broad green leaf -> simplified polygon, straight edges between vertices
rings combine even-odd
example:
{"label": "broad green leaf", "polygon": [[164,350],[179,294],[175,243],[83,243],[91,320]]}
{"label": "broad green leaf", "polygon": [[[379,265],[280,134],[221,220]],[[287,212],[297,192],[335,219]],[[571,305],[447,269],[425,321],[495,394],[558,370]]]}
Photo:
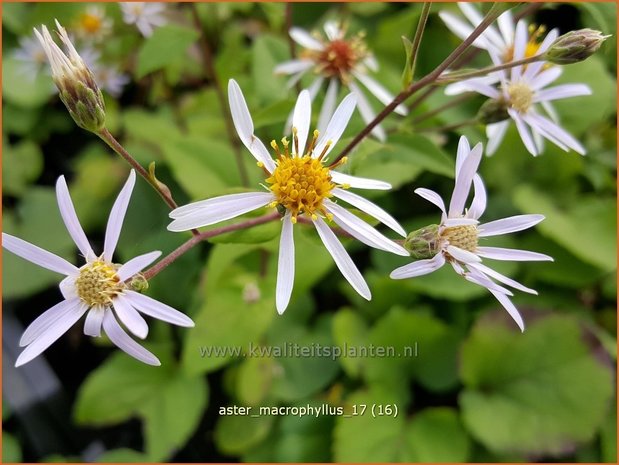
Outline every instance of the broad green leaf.
{"label": "broad green leaf", "polygon": [[181,63],[186,59],[186,53],[189,46],[198,39],[199,33],[193,29],[182,26],[174,25],[166,25],[155,29],[151,37],[147,39],[138,54],[136,74],[137,78],[141,78],[154,71],[170,65]]}
{"label": "broad green leaf", "polygon": [[249,415],[231,415],[229,416],[220,416],[215,427],[214,439],[218,449],[223,453],[229,455],[238,455],[243,453],[263,440],[268,435],[273,423],[273,419],[269,416],[263,416],[253,417]]}
{"label": "broad green leaf", "polygon": [[[610,413],[601,431],[601,448],[602,462],[617,463],[617,414],[615,409],[610,409]],[[613,404],[616,405],[616,398]]]}
{"label": "broad green leaf", "polygon": [[40,72],[35,76],[30,75],[20,62],[13,58],[9,57],[3,60],[2,70],[3,74],[2,85],[3,97],[9,102],[15,105],[29,108],[38,107],[49,101],[52,96],[55,92],[55,88],[50,76],[44,72]]}
{"label": "broad green leaf", "polygon": [[[339,347],[344,347],[345,345],[354,346],[361,346],[366,343],[368,334],[368,327],[366,322],[354,310],[348,309],[342,309],[335,314],[332,321],[332,329],[334,342]],[[359,377],[364,363],[363,358],[356,358],[342,357],[338,359],[344,370],[348,375],[354,378]]]}
{"label": "broad green leaf", "polygon": [[560,244],[581,260],[596,266],[606,271],[616,270],[616,203],[615,198],[595,196],[582,196],[577,203],[563,208],[558,207],[555,202],[540,190],[528,185],[523,185],[514,193],[514,201],[523,213],[541,213],[547,218],[536,227],[541,233]]}
{"label": "broad green leaf", "polygon": [[102,463],[143,463],[149,460],[146,454],[131,449],[125,448],[120,448],[118,449],[110,450],[98,457],[97,462]]}
{"label": "broad green leaf", "polygon": [[2,463],[16,463],[22,461],[22,454],[20,445],[16,438],[10,434],[3,431],[2,434]]}
{"label": "broad green leaf", "polygon": [[[276,461],[282,463],[299,463],[303,462],[324,463],[331,463],[331,447],[333,418],[327,415],[323,415],[318,417],[312,416],[299,417],[288,415],[282,417],[275,434],[278,439],[275,447]],[[296,403],[300,408],[309,406],[319,409],[324,405],[314,401],[303,403]],[[330,409],[335,409],[335,406],[329,406]]]}
{"label": "broad green leaf", "polygon": [[533,322],[523,334],[512,330],[492,319],[481,320],[463,346],[460,369],[461,379],[465,386],[459,399],[465,425],[474,437],[494,453],[513,452],[540,455],[556,455],[564,453],[565,444],[577,444],[590,441],[602,423],[609,408],[613,390],[613,376],[609,367],[596,357],[577,321],[571,317],[556,315]]}
{"label": "broad green leaf", "polygon": [[27,186],[39,176],[43,168],[43,158],[40,148],[32,141],[24,140],[17,144],[4,147],[3,156],[2,184],[3,192],[16,196],[21,195]]}
{"label": "broad green leaf", "polygon": [[273,358],[267,357],[248,357],[239,365],[235,380],[235,389],[236,395],[242,405],[251,406],[256,406],[261,404],[271,393],[271,387],[277,366]]}
{"label": "broad green leaf", "polygon": [[285,78],[274,74],[274,69],[276,65],[289,59],[288,45],[284,39],[268,34],[260,34],[255,41],[252,48],[252,74],[254,85],[254,96],[261,102],[272,102],[280,99],[285,96]]}

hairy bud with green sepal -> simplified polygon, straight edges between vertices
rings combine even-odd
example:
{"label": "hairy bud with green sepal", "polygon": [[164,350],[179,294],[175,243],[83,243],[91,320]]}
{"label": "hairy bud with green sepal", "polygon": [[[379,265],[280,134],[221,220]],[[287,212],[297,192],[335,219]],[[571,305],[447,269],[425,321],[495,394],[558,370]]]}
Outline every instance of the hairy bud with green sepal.
{"label": "hairy bud with green sepal", "polygon": [[416,259],[429,259],[435,256],[440,251],[439,238],[439,225],[433,224],[411,232],[404,241],[403,247],[410,252],[411,256]]}

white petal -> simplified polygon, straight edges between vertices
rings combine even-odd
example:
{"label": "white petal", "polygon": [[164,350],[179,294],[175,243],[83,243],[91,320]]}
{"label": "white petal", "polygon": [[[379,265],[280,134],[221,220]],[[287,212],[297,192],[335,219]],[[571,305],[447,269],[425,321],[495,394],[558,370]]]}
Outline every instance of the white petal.
{"label": "white petal", "polygon": [[462,165],[468,156],[471,150],[468,140],[465,136],[461,136],[458,143],[456,159],[455,168],[455,174],[457,179],[460,172]]}
{"label": "white petal", "polygon": [[252,192],[248,193],[234,194],[214,198],[188,205],[175,210],[170,213],[171,218],[177,218],[166,228],[171,231],[184,231],[199,227],[206,226],[219,222],[230,219],[256,209],[264,206],[273,201],[274,198],[272,193],[262,192]]}
{"label": "white petal", "polygon": [[293,232],[293,225],[291,219],[291,214],[287,213],[283,219],[280,239],[277,278],[276,293],[276,309],[280,315],[284,313],[289,303],[293,289],[295,269],[295,250]]}
{"label": "white petal", "polygon": [[335,222],[343,229],[360,241],[372,247],[402,256],[410,256],[409,252],[401,246],[383,235],[359,218],[342,207],[331,201],[326,199],[323,204],[326,210],[332,214]]}
{"label": "white petal", "polygon": [[321,87],[325,79],[321,76],[319,76],[311,83],[308,89],[308,92],[309,90],[312,101],[313,101]]}
{"label": "white petal", "polygon": [[[353,72],[353,75],[384,105],[388,105],[394,100],[394,96],[378,82],[366,74],[359,72]],[[393,111],[401,115],[405,116],[408,114],[408,110],[404,104],[399,104]]]}
{"label": "white petal", "polygon": [[[456,91],[460,91],[460,89],[477,92],[492,99],[498,99],[501,95],[498,90],[487,83],[487,78],[474,78],[459,82],[457,87],[455,87]],[[454,95],[454,87],[450,87],[450,95]]]}
{"label": "white petal", "polygon": [[132,169],[128,178],[117,198],[111,210],[106,229],[104,245],[104,252],[103,256],[106,261],[111,262],[120,234],[128,206],[135,183],[135,171]]}
{"label": "white petal", "polygon": [[488,138],[488,142],[486,148],[486,155],[490,156],[494,154],[502,141],[509,126],[509,120],[498,122],[499,123],[490,124],[486,126],[486,134]]}
{"label": "white petal", "polygon": [[404,279],[428,274],[442,267],[445,263],[445,259],[442,253],[439,253],[431,259],[426,259],[417,261],[398,268],[391,272],[390,277],[393,279]]}
{"label": "white petal", "polygon": [[124,352],[140,361],[149,365],[157,366],[161,365],[160,361],[149,351],[137,343],[130,337],[125,332],[117,322],[111,310],[107,309],[104,316],[103,323],[103,327],[105,332],[111,341]]}
{"label": "white petal", "polygon": [[448,217],[452,218],[461,216],[463,211],[464,206],[469,194],[473,178],[478,168],[482,156],[483,148],[479,142],[468,154],[462,164],[462,166],[457,175],[456,180],[449,207]]}
{"label": "white petal", "polygon": [[479,226],[478,237],[486,237],[500,235],[524,230],[534,226],[546,218],[542,215],[536,214],[531,214],[529,215],[519,215],[506,218],[490,222]]}
{"label": "white petal", "polygon": [[471,282],[486,288],[486,289],[491,290],[511,296],[514,294],[507,288],[496,283],[483,273],[475,269],[469,264],[467,264],[469,271],[464,274],[465,279]]}
{"label": "white petal", "polygon": [[325,23],[323,28],[328,38],[332,41],[337,39],[341,37],[343,34],[342,30],[339,27],[336,21],[328,21]]}
{"label": "white petal", "polygon": [[338,79],[333,78],[329,80],[328,87],[322,107],[320,112],[318,121],[317,128],[320,133],[324,132],[334,112],[338,91]]}
{"label": "white petal", "polygon": [[[535,90],[539,90],[558,79],[562,73],[561,67],[557,66],[553,66],[538,74],[535,78],[531,80],[530,85],[531,89]],[[542,61],[542,66],[544,63]]]}
{"label": "white petal", "polygon": [[[483,17],[479,11],[471,4],[464,2],[459,2],[458,6],[470,22],[476,27],[483,21]],[[489,26],[483,33],[483,37],[497,48],[505,48],[506,45],[503,39],[495,29],[493,26]]]}
{"label": "white petal", "polygon": [[544,102],[540,102],[540,103],[542,107],[550,118],[550,119],[556,123],[560,122],[559,121],[559,116],[553,105],[549,102],[545,101]]}
{"label": "white petal", "polygon": [[173,308],[149,297],[134,291],[126,291],[125,296],[134,308],[143,313],[163,321],[176,325],[186,327],[191,327],[195,326],[194,322],[188,316]]}
{"label": "white petal", "polygon": [[442,211],[444,215],[446,215],[446,211],[444,202],[440,195],[432,190],[425,188],[418,188],[414,190],[416,194],[427,200],[435,205]]}
{"label": "white petal", "polygon": [[468,251],[452,245],[448,245],[446,250],[453,258],[461,262],[466,263],[480,262],[481,260],[477,254]]}
{"label": "white petal", "polygon": [[83,230],[80,223],[70,196],[64,176],[60,176],[57,181],[56,186],[56,192],[57,200],[61,216],[68,231],[74,242],[84,257],[88,260],[94,259],[95,255]]}
{"label": "white petal", "polygon": [[78,268],[73,265],[64,259],[54,254],[18,238],[6,233],[2,233],[2,245],[5,249],[22,258],[49,270],[66,275],[73,275],[79,272]]}
{"label": "white petal", "polygon": [[59,288],[64,299],[69,300],[78,297],[77,292],[75,285],[75,281],[79,275],[79,269],[78,272],[72,275],[65,277],[59,284]]}
{"label": "white petal", "polygon": [[521,117],[518,112],[510,108],[508,112],[514,121],[520,136],[525,146],[530,153],[535,156],[539,155],[538,149],[534,141],[528,128]]}
{"label": "white petal", "polygon": [[[539,71],[548,63],[544,61],[538,61],[527,65],[526,69],[523,74],[524,78],[528,80],[532,79],[539,74]],[[537,51],[537,54],[541,54],[545,52],[556,39],[559,35],[559,31],[555,28],[548,33],[540,45]]]}
{"label": "white petal", "polygon": [[314,150],[314,157],[319,157],[324,152],[326,157],[339,140],[347,125],[354,111],[356,104],[356,97],[352,94],[348,94],[342,101],[335,111],[324,132],[319,137]]}
{"label": "white petal", "polygon": [[564,85],[559,85],[539,91],[535,94],[533,101],[534,102],[548,101],[586,95],[591,95],[592,93],[591,89],[586,84],[562,84]]}
{"label": "white petal", "polygon": [[333,195],[338,198],[361,210],[367,214],[375,218],[399,234],[403,237],[406,237],[406,232],[391,215],[377,205],[358,195],[349,191],[340,188],[336,188],[332,190]]}
{"label": "white petal", "polygon": [[470,207],[468,211],[468,215],[475,219],[479,219],[483,214],[486,208],[487,202],[487,196],[485,187],[483,182],[480,176],[476,174],[473,179],[474,189],[474,197]]}
{"label": "white petal", "polygon": [[[349,88],[357,98],[357,103],[358,109],[365,123],[368,124],[374,119],[376,115],[367,99],[360,89],[353,81],[348,84]],[[379,141],[384,142],[386,139],[386,134],[381,125],[376,125],[371,132]]]}
{"label": "white petal", "polygon": [[570,134],[551,120],[539,114],[530,112],[528,115],[529,121],[533,121],[536,126],[544,131],[578,153],[583,155],[587,152],[583,145]]}
{"label": "white petal", "polygon": [[564,143],[564,142],[558,139],[554,133],[548,131],[544,126],[539,124],[533,117],[533,111],[528,114],[523,116],[523,120],[530,125],[532,134],[535,142],[540,152],[543,150],[544,144],[544,137],[563,150],[567,152],[571,149]]}
{"label": "white petal", "polygon": [[250,152],[258,162],[262,163],[269,173],[271,173],[276,169],[275,163],[272,158],[268,150],[260,139],[254,136],[248,146],[246,145]]}
{"label": "white petal", "polygon": [[502,283],[524,292],[536,295],[538,294],[537,291],[527,287],[508,277],[480,263],[470,263],[466,266],[476,269],[481,272],[493,278]]}
{"label": "white petal", "polygon": [[44,333],[53,325],[58,321],[63,319],[74,312],[81,302],[79,299],[75,298],[70,300],[64,300],[55,305],[47,310],[34,320],[26,329],[20,339],[19,346],[22,347],[30,344]]}
{"label": "white petal", "polygon": [[130,300],[120,293],[113,300],[113,305],[115,313],[127,329],[136,336],[143,339],[147,336],[149,329],[145,320],[132,305]]}
{"label": "white petal", "polygon": [[39,355],[50,346],[65,333],[72,326],[79,320],[89,308],[84,304],[78,301],[78,304],[73,306],[71,311],[65,314],[60,319],[56,319],[53,323],[46,327],[44,331],[23,350],[17,359],[15,366],[18,367],[30,361]]}
{"label": "white petal", "polygon": [[346,185],[355,188],[365,189],[388,190],[392,188],[390,184],[383,181],[376,180],[348,175],[337,171],[329,171],[333,182],[341,186],[345,186]]}
{"label": "white petal", "polygon": [[379,65],[374,55],[369,55],[364,59],[363,64],[372,71],[377,72],[379,69]]}
{"label": "white petal", "polygon": [[472,218],[463,217],[459,218],[448,218],[442,221],[442,226],[447,227],[463,226],[474,225],[478,225],[478,220]]}
{"label": "white petal", "polygon": [[[516,29],[513,47],[514,51],[512,60],[516,61],[520,60],[524,58],[526,48],[528,40],[528,35],[526,22],[523,20],[519,20],[516,26]],[[522,66],[516,66],[511,69],[511,78],[513,82],[517,80],[521,77]]]}
{"label": "white petal", "polygon": [[515,33],[514,24],[514,20],[510,10],[508,10],[499,16],[497,20],[498,26],[502,36],[505,44],[511,44],[513,41]]}
{"label": "white petal", "polygon": [[307,90],[303,90],[298,97],[294,110],[292,124],[293,128],[296,128],[298,141],[298,146],[299,152],[296,151],[296,144],[293,143],[293,153],[299,155],[303,155],[305,148],[308,136],[311,117],[311,101],[309,93]]}
{"label": "white petal", "polygon": [[302,72],[307,70],[313,66],[313,62],[309,60],[299,59],[301,60],[293,60],[282,63],[278,65],[273,69],[276,74],[293,74]]}
{"label": "white petal", "polygon": [[92,307],[88,312],[85,320],[84,327],[84,334],[88,336],[95,337],[100,337],[101,333],[101,329],[103,318],[106,310],[102,307]]}
{"label": "white petal", "polygon": [[477,254],[482,257],[496,260],[519,261],[554,261],[552,257],[540,253],[529,251],[515,249],[511,249],[495,247],[489,247],[481,246],[477,248]]}
{"label": "white petal", "polygon": [[363,277],[346,251],[335,235],[322,219],[319,217],[313,222],[323,243],[333,258],[338,268],[342,274],[351,285],[361,296],[367,300],[371,300],[371,293],[368,286]]}
{"label": "white petal", "polygon": [[522,332],[524,332],[524,322],[520,314],[509,298],[505,295],[501,293],[489,289],[489,290],[501,304],[515,321]]}
{"label": "white petal", "polygon": [[135,257],[124,264],[118,269],[117,274],[121,282],[125,281],[141,271],[161,256],[161,251],[155,251],[141,255]]}
{"label": "white petal", "polygon": [[313,37],[306,31],[302,29],[297,27],[290,28],[290,35],[292,39],[304,48],[312,50],[321,51],[324,49],[324,45]]}
{"label": "white petal", "polygon": [[[470,36],[474,28],[460,19],[460,18],[453,14],[442,10],[439,15],[447,27],[458,37],[463,40]],[[487,49],[491,46],[483,34],[474,40],[472,45],[479,48]]]}

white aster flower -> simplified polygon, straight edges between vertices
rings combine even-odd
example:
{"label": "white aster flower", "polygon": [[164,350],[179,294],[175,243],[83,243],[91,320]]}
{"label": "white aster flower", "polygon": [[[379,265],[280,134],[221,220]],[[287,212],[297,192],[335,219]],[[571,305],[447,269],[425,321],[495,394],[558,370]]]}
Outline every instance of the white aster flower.
{"label": "white aster flower", "polygon": [[227,195],[196,202],[173,210],[169,215],[174,220],[167,228],[172,231],[184,231],[221,222],[266,206],[276,208],[283,213],[279,255],[276,295],[276,308],[280,314],[284,312],[289,302],[292,291],[295,271],[295,251],[293,237],[293,226],[301,214],[309,218],[342,274],[360,295],[369,300],[371,293],[363,277],[325,220],[332,220],[349,234],[367,245],[404,256],[410,255],[404,248],[387,238],[330,198],[335,197],[369,214],[404,237],[405,232],[387,212],[360,196],[348,191],[349,187],[364,189],[391,189],[390,185],[384,182],[347,175],[333,170],[337,166],[344,163],[345,159],[333,166],[325,163],[330,152],[341,136],[355,108],[355,96],[348,95],[335,111],[323,134],[316,130],[310,139],[311,101],[308,90],[300,92],[293,114],[292,127],[292,144],[284,136],[281,150],[274,139],[271,143],[277,159],[272,158],[265,146],[254,134],[253,122],[240,87],[234,80],[230,80],[228,88],[231,113],[236,130],[243,143],[265,171],[265,192],[251,192]]}
{"label": "white aster flower", "polygon": [[112,19],[106,16],[105,8],[100,5],[89,5],[78,17],[76,23],[75,31],[79,38],[86,40],[99,41],[106,37],[111,31],[113,23]]}
{"label": "white aster flower", "polygon": [[114,97],[119,97],[122,93],[124,88],[130,81],[129,75],[120,72],[118,68],[107,65],[102,65],[94,68],[94,74],[100,88],[104,90]]}
{"label": "white aster flower", "polygon": [[[289,88],[295,85],[306,72],[313,70],[316,76],[309,88],[310,96],[313,101],[324,81],[328,81],[327,94],[318,121],[318,130],[322,132],[331,118],[336,103],[339,86],[345,86],[355,95],[359,111],[366,124],[373,120],[376,115],[357,82],[361,83],[381,102],[386,105],[393,101],[394,96],[377,81],[369,75],[369,71],[378,71],[378,64],[373,55],[368,51],[361,34],[346,39],[346,30],[338,26],[336,22],[331,21],[324,24],[326,39],[313,36],[301,28],[293,27],[290,31],[291,38],[305,49],[297,59],[282,63],[275,68],[275,73],[293,75],[288,83]],[[385,130],[378,124],[371,132],[383,142],[386,138]],[[407,107],[401,104],[393,111],[404,116],[408,113]]]}
{"label": "white aster flower", "polygon": [[2,233],[2,246],[7,250],[39,266],[66,276],[58,286],[65,299],[42,314],[30,324],[22,336],[19,346],[26,346],[16,361],[16,367],[25,364],[43,352],[61,336],[85,314],[84,334],[94,337],[100,336],[102,328],[113,343],[132,357],[151,365],[161,365],[156,357],[126,334],[117,319],[133,334],[142,339],[148,335],[148,325],[139,312],[176,325],[188,327],[194,326],[193,321],[182,313],[149,297],[132,290],[131,280],[135,278],[139,282],[143,279],[139,273],[162,254],[158,251],[152,252],[135,257],[122,265],[116,264],[112,260],[135,181],[135,173],[132,169],[129,177],[112,208],[106,229],[103,253],[99,256],[95,255],[78,219],[63,175],[57,180],[56,189],[59,210],[69,233],[85,260],[86,264],[78,268],[61,257],[11,235]]}
{"label": "white aster flower", "polygon": [[45,51],[39,40],[33,36],[24,36],[19,39],[19,47],[13,51],[13,58],[19,61],[22,74],[26,75],[33,81],[42,69],[47,69],[47,59]]}
{"label": "white aster flower", "polygon": [[[551,257],[536,252],[479,245],[479,239],[520,231],[532,227],[544,219],[543,215],[518,215],[482,224],[478,221],[485,211],[486,205],[486,192],[482,179],[476,172],[482,156],[483,147],[480,142],[471,150],[467,139],[463,135],[459,143],[456,162],[456,180],[448,210],[443,200],[435,191],[419,187],[415,192],[441,209],[442,213],[440,225],[423,229],[408,236],[406,245],[411,249],[413,255],[434,257],[420,260],[394,270],[391,274],[392,279],[403,279],[427,274],[441,268],[447,261],[458,274],[470,281],[486,288],[493,294],[523,331],[524,323],[518,311],[509,298],[513,292],[494,281],[528,293],[537,294],[535,290],[528,288],[482,264],[482,258],[512,261],[552,261]],[[469,208],[464,208],[472,186],[474,186],[474,196]]]}
{"label": "white aster flower", "polygon": [[124,21],[128,24],[135,24],[138,29],[143,36],[147,37],[151,36],[155,28],[163,25],[167,22],[164,15],[165,7],[164,3],[134,2],[121,2],[119,4],[122,11]]}

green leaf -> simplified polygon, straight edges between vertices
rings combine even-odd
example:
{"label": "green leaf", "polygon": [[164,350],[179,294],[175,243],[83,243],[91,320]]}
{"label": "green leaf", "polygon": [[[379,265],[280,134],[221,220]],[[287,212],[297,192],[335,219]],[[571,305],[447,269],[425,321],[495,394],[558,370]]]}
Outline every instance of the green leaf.
{"label": "green leaf", "polygon": [[189,46],[198,39],[199,34],[196,30],[181,26],[175,25],[166,25],[156,29],[151,37],[147,39],[138,53],[136,73],[136,78],[141,78],[150,73],[170,65],[176,65],[183,62],[186,58],[186,52]]}
{"label": "green leaf", "polygon": [[277,368],[273,358],[266,357],[249,357],[239,365],[235,381],[235,388],[236,396],[243,405],[252,406],[256,406],[262,403],[271,393],[271,387],[275,371]]}
{"label": "green leaf", "polygon": [[22,454],[20,445],[16,438],[9,434],[3,431],[2,434],[2,463],[16,463],[22,461]]}
{"label": "green leaf", "polygon": [[536,227],[541,233],[557,242],[583,261],[596,266],[606,271],[616,270],[616,202],[614,198],[595,196],[581,196],[577,202],[565,208],[560,208],[543,192],[531,186],[523,185],[514,192],[514,203],[524,213],[541,213],[547,218]]}
{"label": "green leaf", "polygon": [[9,57],[4,59],[2,67],[3,73],[2,85],[3,97],[9,102],[15,105],[28,108],[39,107],[48,101],[55,92],[55,88],[50,76],[44,72],[40,72],[33,76],[26,71],[21,63],[13,58]]}
{"label": "green leaf", "polygon": [[149,460],[147,455],[137,451],[131,449],[125,448],[120,448],[118,449],[110,450],[98,457],[97,462],[102,463],[143,463]]}
{"label": "green leaf", "polygon": [[284,39],[268,34],[259,34],[254,42],[252,49],[252,75],[254,86],[254,97],[261,102],[272,102],[281,98],[282,93],[285,89],[285,78],[274,74],[274,69],[276,65],[289,59],[288,45]]}
{"label": "green leaf", "polygon": [[609,366],[605,366],[594,354],[594,350],[588,346],[583,331],[575,319],[565,316],[550,316],[532,324],[523,334],[509,330],[495,319],[481,320],[463,346],[460,375],[466,389],[459,395],[464,423],[475,438],[495,453],[520,452],[530,455],[556,455],[564,453],[566,445],[590,441],[605,418],[613,392],[613,377]]}
{"label": "green leaf", "polygon": [[28,140],[24,140],[17,144],[4,147],[3,154],[2,187],[4,192],[16,196],[22,195],[26,187],[40,175],[43,168],[43,157],[40,148],[33,142]]}
{"label": "green leaf", "polygon": [[414,415],[406,433],[410,456],[410,461],[416,463],[443,462],[460,463],[468,461],[472,444],[462,425],[457,410],[445,407],[427,408]]}
{"label": "green leaf", "polygon": [[229,455],[238,455],[243,453],[260,442],[267,437],[274,421],[270,416],[262,416],[254,417],[246,415],[231,415],[229,416],[220,416],[217,422],[215,429],[214,439],[218,449],[223,453]]}
{"label": "green leaf", "polygon": [[[332,327],[334,343],[341,348],[345,345],[360,347],[366,343],[368,334],[368,328],[366,322],[355,311],[348,309],[341,309],[334,315]],[[347,374],[354,378],[359,377],[363,364],[363,358],[340,357],[338,360]]]}
{"label": "green leaf", "polygon": [[406,60],[404,68],[402,75],[402,84],[403,88],[407,88],[411,83],[413,79],[412,61],[413,43],[405,36],[401,36],[402,41],[404,46]]}

